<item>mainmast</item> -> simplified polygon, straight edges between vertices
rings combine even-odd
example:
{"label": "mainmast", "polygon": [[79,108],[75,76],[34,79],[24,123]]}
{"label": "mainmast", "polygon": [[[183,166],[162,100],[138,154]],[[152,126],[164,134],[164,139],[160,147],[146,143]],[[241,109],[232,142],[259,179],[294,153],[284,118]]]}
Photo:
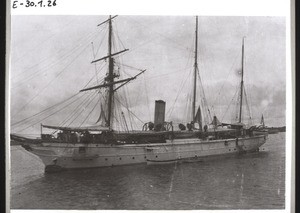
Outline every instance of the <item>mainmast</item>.
{"label": "mainmast", "polygon": [[242,63],[241,78],[240,94],[240,106],[239,119],[239,123],[243,122],[242,121],[242,111],[243,97],[244,83],[243,79],[244,71],[244,41],[245,37],[243,37],[242,50]]}
{"label": "mainmast", "polygon": [[192,120],[194,120],[196,105],[196,83],[197,75],[198,65],[197,60],[198,44],[198,16],[196,16],[196,22],[195,39],[195,48],[194,65],[194,80],[193,91],[193,95],[192,112]]}

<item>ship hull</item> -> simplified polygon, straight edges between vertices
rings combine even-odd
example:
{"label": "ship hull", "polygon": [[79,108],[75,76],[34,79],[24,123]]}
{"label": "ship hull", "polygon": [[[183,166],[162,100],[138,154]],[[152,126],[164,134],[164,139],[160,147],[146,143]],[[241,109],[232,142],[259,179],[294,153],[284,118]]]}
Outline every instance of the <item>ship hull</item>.
{"label": "ship hull", "polygon": [[212,140],[192,139],[179,139],[169,140],[165,143],[149,144],[97,144],[89,143],[85,144],[81,143],[76,144],[64,143],[45,143],[22,146],[28,151],[38,156],[42,161],[44,163],[46,172],[53,172],[68,169],[74,169],[91,168],[138,164],[152,164],[171,163],[177,161],[195,161],[206,157],[258,151],[260,146],[266,142],[266,136],[254,136],[252,137],[247,137],[231,139]]}
{"label": "ship hull", "polygon": [[233,139],[206,141],[199,142],[199,140],[195,139],[187,139],[177,140],[176,144],[169,143],[164,146],[159,146],[155,145],[151,148],[147,148],[147,163],[152,164],[175,161],[182,161],[187,162],[200,161],[205,158],[210,157],[232,154],[250,152],[258,151],[260,146],[266,142],[266,136],[256,136],[254,137],[249,137]]}

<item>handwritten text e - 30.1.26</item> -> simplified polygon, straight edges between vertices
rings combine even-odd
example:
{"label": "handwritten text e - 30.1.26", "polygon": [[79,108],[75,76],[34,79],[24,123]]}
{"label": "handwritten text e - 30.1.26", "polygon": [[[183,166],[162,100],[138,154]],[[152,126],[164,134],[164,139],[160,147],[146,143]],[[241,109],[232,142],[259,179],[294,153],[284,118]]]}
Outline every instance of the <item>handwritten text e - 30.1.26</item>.
{"label": "handwritten text e - 30.1.26", "polygon": [[45,1],[41,0],[37,2],[33,1],[26,0],[26,1],[25,5],[23,2],[16,0],[14,0],[13,3],[12,8],[15,9],[19,6],[32,7],[49,7],[56,6],[56,0],[49,0]]}

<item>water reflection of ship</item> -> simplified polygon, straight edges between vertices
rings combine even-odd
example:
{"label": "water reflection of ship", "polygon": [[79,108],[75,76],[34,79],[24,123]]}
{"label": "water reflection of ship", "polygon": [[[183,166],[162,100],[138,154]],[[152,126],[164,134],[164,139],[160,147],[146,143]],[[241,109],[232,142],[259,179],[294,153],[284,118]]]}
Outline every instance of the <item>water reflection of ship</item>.
{"label": "water reflection of ship", "polygon": [[[182,123],[176,128],[172,122],[165,121],[165,113],[166,103],[161,100],[156,100],[155,105],[154,122],[145,123],[141,131],[129,131],[127,120],[125,120],[123,111],[119,112],[119,117],[118,121],[124,126],[125,131],[115,131],[113,121],[116,121],[117,115],[116,111],[118,99],[117,92],[121,89],[128,83],[136,79],[140,75],[146,71],[141,69],[135,76],[119,80],[114,79],[121,77],[120,70],[115,67],[117,63],[116,57],[129,50],[126,49],[113,53],[112,48],[113,33],[112,22],[116,16],[111,17],[97,26],[108,24],[108,55],[99,59],[92,61],[92,63],[96,63],[105,61],[108,62],[108,71],[102,83],[82,89],[80,92],[90,92],[95,90],[101,94],[100,103],[100,115],[97,121],[100,125],[82,127],[81,125],[74,127],[59,125],[41,125],[41,139],[31,139],[15,134],[11,134],[11,139],[20,143],[28,151],[40,157],[46,167],[45,171],[59,171],[63,169],[100,167],[131,164],[146,163],[152,164],[165,163],[186,160],[195,160],[213,156],[258,151],[260,146],[266,142],[266,135],[255,136],[252,128],[248,128],[242,122],[242,109],[244,89],[243,69],[244,65],[244,38],[242,48],[242,71],[240,88],[240,102],[239,115],[237,123],[221,123],[214,115],[212,120],[209,113],[210,122],[204,123],[203,112],[210,113],[209,109],[205,111],[200,105],[197,108],[197,79],[199,75],[197,58],[198,50],[198,17],[196,17],[195,46],[193,85],[193,99],[191,109],[191,122],[185,125]],[[50,134],[43,133],[44,128],[56,130]],[[23,120],[12,125],[13,127],[23,122]]]}

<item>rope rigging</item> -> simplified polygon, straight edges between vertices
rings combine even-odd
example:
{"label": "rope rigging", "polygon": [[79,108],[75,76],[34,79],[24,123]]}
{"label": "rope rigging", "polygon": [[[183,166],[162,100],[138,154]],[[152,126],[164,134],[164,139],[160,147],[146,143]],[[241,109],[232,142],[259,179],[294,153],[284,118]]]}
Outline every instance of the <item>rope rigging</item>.
{"label": "rope rigging", "polygon": [[220,97],[224,97],[221,93],[223,90],[224,92],[224,87],[226,82],[228,82],[228,78],[234,70],[235,69],[233,69],[237,62],[240,57],[240,53],[238,51],[238,53],[235,58],[235,59],[230,68],[230,70],[229,68],[226,75],[226,79],[224,80],[222,85],[217,93],[217,97],[216,95],[214,102],[213,100],[212,105],[213,106],[219,105],[217,103],[217,100],[220,100]]}
{"label": "rope rigging", "polygon": [[94,93],[91,93],[83,99],[70,114],[58,125],[61,127],[62,127],[66,125],[67,126],[68,126],[71,124],[67,125],[65,124],[70,121],[72,118],[73,120],[74,115],[75,117],[77,113],[78,114],[80,108],[84,107],[83,106],[87,101],[93,94]]}
{"label": "rope rigging", "polygon": [[17,126],[23,123],[23,122],[27,122],[31,119],[44,113],[55,108],[56,107],[70,100],[80,94],[81,93],[76,93],[76,94],[71,96],[64,100],[58,103],[43,110],[31,116],[21,120],[10,125],[13,126],[11,127]]}
{"label": "rope rigging", "polygon": [[[21,59],[25,59],[25,57],[23,57],[32,51],[36,52],[36,48],[40,48],[40,47],[43,43],[51,41],[51,38],[56,35],[57,35],[56,31],[55,33],[51,34],[47,37],[43,37],[41,42],[37,43],[37,45],[33,46],[34,47],[29,50],[28,50],[23,54],[19,57],[15,59],[15,63],[19,61]],[[70,27],[71,25],[72,27],[71,23],[76,22],[78,21],[73,19],[71,20],[65,24],[64,23],[64,28],[62,28],[66,31],[68,31]],[[31,39],[35,41],[35,38],[31,38]],[[13,78],[16,77],[15,75]],[[28,39],[30,38],[29,36]]]}
{"label": "rope rigging", "polygon": [[[191,74],[192,71],[191,71],[189,67],[190,67],[190,65],[192,57],[193,52],[189,52],[189,54],[188,59],[186,63],[184,71],[185,70],[189,69],[188,70],[190,71],[185,73],[187,74],[185,80],[181,82],[181,86],[178,88],[180,88],[177,93],[176,97],[172,105],[172,107],[170,107],[166,114],[169,117],[171,117],[172,114],[176,103],[180,94],[181,94],[183,88],[188,78]],[[169,74],[168,72],[167,76]]]}
{"label": "rope rigging", "polygon": [[93,101],[95,96],[96,96],[96,92],[95,92],[87,99],[89,99],[88,102],[83,103],[86,104],[84,107],[82,106],[80,111],[78,112],[76,117],[72,120],[70,122],[67,126],[68,127],[72,124],[73,124],[76,119],[80,116],[81,116],[83,112],[84,112],[87,107],[88,109],[88,107],[92,102]]}
{"label": "rope rigging", "polygon": [[193,50],[187,47],[185,47],[180,43],[179,43],[173,39],[166,36],[165,35],[158,32],[154,30],[149,28],[149,27],[144,25],[137,21],[133,19],[129,18],[131,21],[136,23],[144,28],[148,29],[149,31],[154,33],[160,36],[174,45],[172,46],[174,47],[181,50],[188,51],[189,53],[192,52],[193,54]]}
{"label": "rope rigging", "polygon": [[233,97],[227,107],[227,108],[222,116],[221,121],[221,123],[224,119],[224,118],[228,111],[232,103],[236,98],[237,93],[238,95],[238,90],[235,91],[237,92],[235,92]]}
{"label": "rope rigging", "polygon": [[248,102],[247,94],[246,93],[246,89],[244,89],[244,93],[245,97],[246,108],[248,112],[249,120],[249,124],[252,124],[252,118],[250,108]]}
{"label": "rope rigging", "polygon": [[[70,50],[60,49],[52,58],[53,58],[52,62],[47,55],[43,60],[36,64],[24,70],[16,76],[12,77],[12,80],[17,81],[14,83],[18,84],[14,87],[12,87],[12,89],[16,88],[30,80],[42,74],[46,73],[47,70],[52,70],[53,67],[59,64],[69,58],[78,51],[80,51],[81,48],[85,49],[85,47],[89,44],[84,45],[80,42],[76,42],[80,44],[78,45],[77,45],[73,48]],[[86,39],[90,40],[97,36],[97,32],[92,32],[94,33],[89,33],[89,34]],[[35,70],[34,67],[38,68],[39,69],[32,73],[30,72],[28,76],[28,74],[27,70]],[[63,51],[64,50],[66,52],[61,55],[58,54]],[[84,41],[85,38],[84,38],[79,39]],[[26,73],[27,77],[23,77]],[[46,63],[42,63],[45,62],[46,60]],[[15,78],[18,77],[17,79]],[[20,81],[22,82],[17,82]]]}
{"label": "rope rigging", "polygon": [[62,69],[57,75],[46,84],[46,86],[45,86],[33,97],[24,105],[21,107],[17,113],[13,115],[13,117],[17,115],[24,109],[36,98],[46,89],[47,89],[49,85],[65,71],[66,71],[69,66],[75,61],[87,47],[87,45],[80,53],[76,55],[76,56],[71,62],[67,64],[67,66]]}
{"label": "rope rigging", "polygon": [[207,111],[207,115],[205,112],[206,117],[205,115],[204,119],[205,123],[207,124],[213,121],[212,120],[212,119],[209,107],[208,106],[207,100],[205,94],[200,74],[199,69],[197,69],[199,82],[200,92],[202,92],[200,96],[203,101],[203,105],[202,105],[205,110],[206,113]]}
{"label": "rope rigging", "polygon": [[21,132],[27,129],[32,126],[42,122],[43,121],[53,115],[56,114],[64,109],[65,109],[70,105],[76,101],[78,101],[76,99],[69,104],[65,106],[53,113],[52,113],[44,118],[39,120],[40,121],[38,121],[23,129],[19,130]]}
{"label": "rope rigging", "polygon": [[[129,112],[143,124],[146,122],[143,121],[130,110],[128,109]],[[116,102],[117,100],[119,104],[120,103],[123,107],[127,107],[125,106],[124,106],[120,100],[117,99],[119,98],[115,98]]]}
{"label": "rope rigging", "polygon": [[[62,108],[57,110],[49,116],[47,115],[43,118],[39,118],[42,116],[47,113],[52,112],[50,111],[54,110],[65,103],[66,103],[73,98],[74,98],[80,94],[79,98],[77,99],[76,99],[67,105],[65,106],[69,106],[74,103],[81,100],[80,99],[85,96],[81,93],[76,93],[76,94],[58,103],[43,110],[42,111],[35,114],[22,120],[12,124],[12,128],[16,128],[21,125],[28,124],[28,128],[25,128],[20,131],[28,129],[29,127],[38,123],[45,120],[47,118],[66,108],[67,107],[62,106]],[[69,121],[72,117],[72,116],[73,111],[60,125],[65,125],[65,123]],[[93,79],[92,77],[86,84],[84,87],[84,88],[88,86],[89,84]],[[38,122],[37,122],[33,119],[39,119]],[[88,99],[84,99],[82,103],[83,103]],[[99,73],[100,71],[103,67],[98,71]],[[80,104],[77,106],[78,107],[80,107]],[[85,97],[88,98],[89,96]],[[75,108],[75,109],[76,110],[78,108]]]}

